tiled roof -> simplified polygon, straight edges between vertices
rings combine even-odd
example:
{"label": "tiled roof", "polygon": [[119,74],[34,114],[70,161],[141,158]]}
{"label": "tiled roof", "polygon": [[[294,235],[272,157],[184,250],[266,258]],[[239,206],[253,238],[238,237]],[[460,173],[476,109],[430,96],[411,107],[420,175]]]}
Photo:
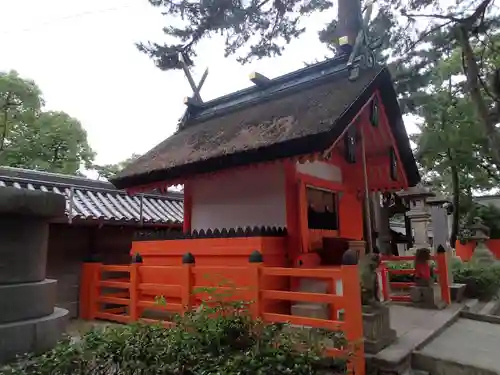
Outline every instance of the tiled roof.
{"label": "tiled roof", "polygon": [[183,198],[181,193],[149,194],[130,196],[124,191],[115,189],[111,183],[84,178],[8,167],[0,167],[0,186],[11,186],[24,189],[47,191],[62,194],[66,197],[66,214],[69,221],[78,220],[85,220],[107,222],[120,222],[152,224],[180,224],[183,220]]}

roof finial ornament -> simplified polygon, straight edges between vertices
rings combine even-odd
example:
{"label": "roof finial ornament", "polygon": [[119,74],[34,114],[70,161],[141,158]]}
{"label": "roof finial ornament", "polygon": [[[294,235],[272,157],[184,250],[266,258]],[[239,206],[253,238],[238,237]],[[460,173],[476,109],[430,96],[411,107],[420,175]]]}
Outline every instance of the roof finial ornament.
{"label": "roof finial ornament", "polygon": [[373,0],[369,1],[365,8],[363,17],[361,10],[361,1],[343,0],[339,1],[339,26],[340,31],[339,46],[342,52],[349,54],[349,58],[346,65],[349,72],[349,79],[354,80],[358,78],[360,68],[370,68],[374,66],[376,62],[376,58],[374,50],[380,47],[381,43],[381,39],[372,40],[369,36],[368,29],[369,22],[371,18],[373,7]]}
{"label": "roof finial ornament", "polygon": [[198,84],[196,84],[190,71],[188,66],[187,59],[183,52],[179,52],[178,57],[179,62],[190,85],[193,92],[193,97],[187,97],[183,100],[187,107],[182,117],[179,121],[178,128],[182,128],[184,124],[185,124],[189,117],[189,110],[190,106],[198,106],[204,103],[200,95],[201,89],[208,75],[208,68],[206,68]]}

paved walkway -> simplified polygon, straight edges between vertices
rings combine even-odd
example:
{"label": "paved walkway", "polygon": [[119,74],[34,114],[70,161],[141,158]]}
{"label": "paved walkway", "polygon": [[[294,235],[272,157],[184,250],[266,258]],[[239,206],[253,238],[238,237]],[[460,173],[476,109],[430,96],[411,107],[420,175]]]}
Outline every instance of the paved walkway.
{"label": "paved walkway", "polygon": [[421,330],[434,330],[441,327],[445,323],[463,306],[460,304],[453,304],[447,308],[442,310],[432,310],[394,304],[390,306],[391,327],[397,331],[397,336],[401,337],[416,329]]}
{"label": "paved walkway", "polygon": [[474,320],[461,318],[445,330],[422,349],[420,350],[421,354],[447,361],[454,362],[466,366],[470,366],[500,373],[500,325]]}
{"label": "paved walkway", "polygon": [[388,347],[373,356],[374,360],[389,366],[398,364],[410,358],[412,352],[420,347],[431,339],[438,332],[455,319],[462,305],[452,305],[445,309],[441,310],[430,310],[393,304],[390,308],[391,326],[397,333],[397,340]]}

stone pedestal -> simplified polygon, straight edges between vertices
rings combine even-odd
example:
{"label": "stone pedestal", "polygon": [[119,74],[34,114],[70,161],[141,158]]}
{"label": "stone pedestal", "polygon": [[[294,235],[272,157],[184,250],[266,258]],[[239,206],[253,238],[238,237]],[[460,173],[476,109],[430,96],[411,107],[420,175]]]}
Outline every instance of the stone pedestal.
{"label": "stone pedestal", "polygon": [[365,306],[363,306],[363,328],[365,340],[364,343],[365,352],[371,354],[376,354],[396,340],[396,331],[390,327],[390,322],[389,307],[385,304],[381,304],[381,306],[376,308]]}
{"label": "stone pedestal", "polygon": [[54,347],[64,331],[68,310],[55,308],[57,281],[45,279],[49,219],[64,216],[65,198],[58,194],[3,187],[0,191],[0,363],[14,359],[17,355],[30,352],[39,353]]}
{"label": "stone pedestal", "polygon": [[418,307],[430,309],[441,309],[447,306],[443,301],[441,295],[441,290],[439,284],[433,284],[429,286],[414,286],[410,288],[410,296],[412,303]]}
{"label": "stone pedestal", "polygon": [[[295,316],[307,317],[321,319],[330,319],[330,310],[328,304],[299,302],[295,302],[291,307],[291,314]],[[323,294],[327,293],[328,289],[328,284],[326,281],[322,280],[304,278],[300,280],[299,291],[307,293],[319,293]]]}
{"label": "stone pedestal", "polygon": [[464,299],[464,295],[466,287],[466,284],[454,283],[450,285],[450,292],[451,300],[454,302],[460,302]]}

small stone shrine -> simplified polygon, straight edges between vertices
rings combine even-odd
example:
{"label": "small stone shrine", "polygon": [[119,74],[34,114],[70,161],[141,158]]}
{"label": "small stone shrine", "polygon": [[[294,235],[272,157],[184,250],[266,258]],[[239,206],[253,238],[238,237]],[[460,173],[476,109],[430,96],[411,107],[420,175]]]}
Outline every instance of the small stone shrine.
{"label": "small stone shrine", "polygon": [[486,242],[489,238],[490,229],[482,222],[481,218],[474,218],[474,224],[470,228],[472,232],[472,237],[471,235],[470,240],[477,241],[477,244],[474,250],[471,258],[471,262],[487,266],[492,264],[496,262],[496,259],[494,255],[489,249],[486,244]]}
{"label": "small stone shrine", "polygon": [[18,355],[30,352],[40,353],[53,347],[59,340],[65,329],[68,311],[55,307],[57,281],[46,279],[47,244],[49,232],[49,219],[64,216],[66,202],[64,196],[52,193],[7,187],[1,187],[0,192],[0,363],[12,360]]}
{"label": "small stone shrine", "polygon": [[366,353],[375,354],[389,345],[396,339],[396,331],[390,327],[390,317],[388,304],[379,301],[377,268],[380,266],[380,254],[372,253],[361,258],[359,265],[360,273],[362,299],[363,317],[363,330],[365,339],[364,344]]}

